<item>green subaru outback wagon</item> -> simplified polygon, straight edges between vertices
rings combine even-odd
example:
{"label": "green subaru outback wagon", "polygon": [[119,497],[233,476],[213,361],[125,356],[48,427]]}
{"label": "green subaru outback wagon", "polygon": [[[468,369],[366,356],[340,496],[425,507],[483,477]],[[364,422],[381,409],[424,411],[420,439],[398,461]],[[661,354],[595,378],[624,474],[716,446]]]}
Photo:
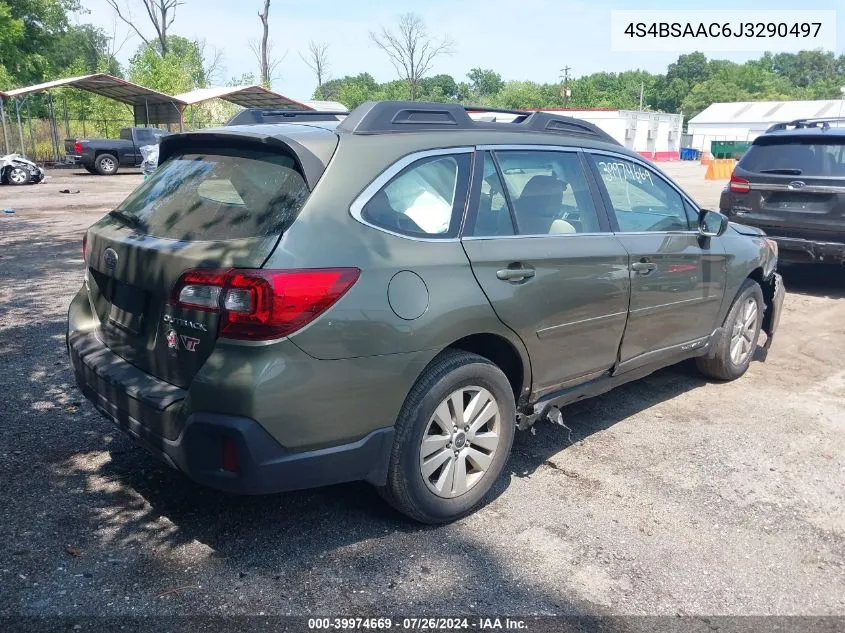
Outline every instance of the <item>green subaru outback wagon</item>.
{"label": "green subaru outback wagon", "polygon": [[477,507],[505,467],[515,431],[561,415],[558,408],[692,357],[705,375],[722,380],[739,379],[754,358],[764,358],[777,324],[785,290],[776,269],[778,248],[759,229],[731,224],[717,212],[703,210],[663,173],[589,123],[550,113],[511,113],[512,122],[497,122],[456,105],[369,101],[344,117],[280,117],[295,122],[240,125],[169,136],[161,141],[159,169],[120,205],[86,231],[85,282],[69,307],[67,345],[79,387],[99,410],[146,448],[202,485],[240,493],[269,493],[358,480],[373,483],[392,505],[416,520],[433,523],[453,520]]}

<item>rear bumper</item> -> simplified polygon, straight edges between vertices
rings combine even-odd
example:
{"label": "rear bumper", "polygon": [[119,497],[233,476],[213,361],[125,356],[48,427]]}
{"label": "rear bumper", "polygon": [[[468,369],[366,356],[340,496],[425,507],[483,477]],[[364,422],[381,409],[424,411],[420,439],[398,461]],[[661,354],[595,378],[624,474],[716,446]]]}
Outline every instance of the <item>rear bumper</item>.
{"label": "rear bumper", "polygon": [[786,261],[805,261],[839,263],[845,263],[845,242],[833,242],[774,236],[768,236],[778,244],[779,252],[779,258]]}
{"label": "rear bumper", "polygon": [[[99,411],[151,453],[197,482],[212,488],[242,494],[265,494],[361,480],[380,485],[385,482],[393,434],[393,427],[374,430],[358,441],[322,449],[296,452],[284,448],[257,422],[249,418],[200,412],[184,415],[183,410],[187,392],[147,374],[120,358],[98,341],[93,331],[70,333],[66,342],[78,386]],[[233,446],[236,466],[232,471],[224,469],[224,450],[231,451]]]}

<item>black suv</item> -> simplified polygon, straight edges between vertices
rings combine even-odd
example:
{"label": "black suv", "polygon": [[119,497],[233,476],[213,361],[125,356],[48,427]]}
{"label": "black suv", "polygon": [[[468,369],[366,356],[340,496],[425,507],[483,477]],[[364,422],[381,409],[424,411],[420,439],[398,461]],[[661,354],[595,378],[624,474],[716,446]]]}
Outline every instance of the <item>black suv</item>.
{"label": "black suv", "polygon": [[845,128],[830,125],[844,119],[804,119],[774,125],[756,139],[737,165],[721,197],[720,210],[736,222],[761,228],[778,243],[781,260],[803,262],[845,263]]}

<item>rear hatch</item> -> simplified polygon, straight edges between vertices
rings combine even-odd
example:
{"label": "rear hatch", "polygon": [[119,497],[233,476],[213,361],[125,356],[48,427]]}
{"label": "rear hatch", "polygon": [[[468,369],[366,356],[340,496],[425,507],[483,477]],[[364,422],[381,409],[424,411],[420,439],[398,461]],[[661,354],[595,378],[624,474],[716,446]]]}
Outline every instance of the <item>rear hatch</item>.
{"label": "rear hatch", "polygon": [[297,155],[275,146],[251,142],[191,142],[188,134],[175,151],[173,142],[165,150],[166,162],[116,209],[88,230],[86,248],[87,285],[90,302],[100,321],[99,338],[116,354],[143,370],[177,386],[186,387],[212,351],[218,330],[218,313],[178,306],[168,296],[186,269],[260,268],[273,250],[283,232],[292,224],[310,192]]}
{"label": "rear hatch", "polygon": [[840,130],[828,129],[824,130],[816,129],[803,134],[776,134],[759,137],[736,166],[729,187],[729,211],[736,221],[760,227],[773,236],[789,237],[820,241],[845,241],[845,137]]}

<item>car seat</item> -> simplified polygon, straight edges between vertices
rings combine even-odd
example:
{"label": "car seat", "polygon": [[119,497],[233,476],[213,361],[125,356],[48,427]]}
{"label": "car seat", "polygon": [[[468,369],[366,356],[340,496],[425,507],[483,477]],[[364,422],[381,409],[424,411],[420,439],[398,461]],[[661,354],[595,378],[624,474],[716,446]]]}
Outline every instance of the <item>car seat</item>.
{"label": "car seat", "polygon": [[535,175],[527,182],[519,198],[515,204],[519,233],[529,235],[537,235],[553,233],[576,233],[575,229],[570,223],[558,218],[562,208],[562,197],[567,184],[554,176],[542,175]]}

